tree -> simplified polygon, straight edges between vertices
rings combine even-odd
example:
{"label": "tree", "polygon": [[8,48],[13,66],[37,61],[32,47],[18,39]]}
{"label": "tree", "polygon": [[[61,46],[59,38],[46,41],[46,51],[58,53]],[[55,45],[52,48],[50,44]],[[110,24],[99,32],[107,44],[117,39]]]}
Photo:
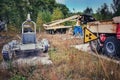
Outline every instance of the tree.
{"label": "tree", "polygon": [[84,10],[84,12],[83,13],[88,15],[92,15],[93,13],[93,9],[88,7]]}
{"label": "tree", "polygon": [[52,20],[55,20],[62,19],[64,16],[62,12],[59,8],[55,8],[52,15]]}
{"label": "tree", "polygon": [[61,4],[56,4],[56,7],[60,9],[62,12],[64,16],[65,17],[63,18],[68,17],[69,9],[65,6],[67,5]]}
{"label": "tree", "polygon": [[[57,8],[59,6],[61,13],[62,14],[67,15],[68,9],[65,5],[61,5],[57,4],[55,0],[0,0],[0,20],[3,20],[7,22],[7,24],[9,24],[18,28],[22,28],[20,27],[22,22],[26,20],[27,14],[29,13],[31,14],[31,18],[34,22],[35,21],[37,20],[39,11],[44,12],[46,13],[45,14],[41,16],[45,16],[43,20],[45,19],[45,22],[51,21],[51,18],[48,17],[50,17],[49,14],[53,13],[53,10]],[[46,11],[48,11],[48,15],[46,12]]]}
{"label": "tree", "polygon": [[112,8],[114,12],[114,16],[120,16],[120,0],[113,0],[113,4],[111,4]]}
{"label": "tree", "polygon": [[107,4],[105,3],[100,7],[102,8],[98,8],[96,15],[95,14],[96,19],[100,20],[111,19],[112,17],[112,13],[109,9]]}
{"label": "tree", "polygon": [[36,25],[38,26],[36,28],[38,32],[39,28],[41,30],[43,30],[42,24],[43,24],[42,16],[42,12],[39,12],[37,16]]}
{"label": "tree", "polygon": [[37,31],[40,29],[42,32],[44,30],[43,23],[46,23],[51,21],[51,13],[48,11],[42,11],[44,12],[40,11],[38,13],[36,22],[37,26]]}

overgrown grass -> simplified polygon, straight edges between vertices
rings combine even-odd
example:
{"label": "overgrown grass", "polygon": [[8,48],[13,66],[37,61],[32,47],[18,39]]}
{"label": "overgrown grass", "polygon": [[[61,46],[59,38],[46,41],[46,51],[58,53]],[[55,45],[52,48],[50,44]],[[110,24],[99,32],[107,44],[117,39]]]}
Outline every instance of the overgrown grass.
{"label": "overgrown grass", "polygon": [[14,75],[14,76],[9,79],[11,80],[26,80],[26,78],[20,75],[16,75],[18,74]]}
{"label": "overgrown grass", "polygon": [[[5,72],[5,74],[9,76],[8,80],[9,79],[14,80],[119,80],[120,78],[120,73],[119,75],[120,69],[120,65],[118,64],[101,59],[98,58],[88,53],[80,51],[74,48],[68,47],[72,44],[78,43],[78,41],[76,40],[67,40],[63,41],[60,36],[52,35],[53,36],[49,35],[50,36],[43,36],[46,37],[50,40],[51,46],[51,47],[49,50],[49,54],[51,61],[52,59],[53,64],[51,65],[43,65],[39,64],[35,66],[29,66],[14,68],[14,67],[11,69],[6,71],[9,72],[6,74]],[[0,76],[2,76],[2,72],[3,74],[5,71],[2,71]]]}
{"label": "overgrown grass", "polygon": [[56,72],[59,76],[58,76],[60,80],[83,80],[81,79],[86,80],[116,80],[120,79],[120,77],[118,76],[120,76],[118,71],[120,70],[120,66],[114,63],[106,61],[107,60],[99,60],[99,59],[95,57],[90,55],[90,54],[83,52],[77,50],[72,48],[69,48],[67,52],[61,53],[55,53],[57,54],[53,53],[53,56],[52,54],[51,58],[54,62],[54,64]]}

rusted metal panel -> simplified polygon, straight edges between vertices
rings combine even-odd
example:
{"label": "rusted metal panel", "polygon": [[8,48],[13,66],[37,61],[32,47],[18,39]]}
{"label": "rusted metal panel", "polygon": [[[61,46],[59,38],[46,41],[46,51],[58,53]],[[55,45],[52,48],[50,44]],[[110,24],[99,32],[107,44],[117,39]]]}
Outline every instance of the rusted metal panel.
{"label": "rusted metal panel", "polygon": [[116,17],[113,18],[114,23],[120,23],[120,16]]}
{"label": "rusted metal panel", "polygon": [[116,31],[117,25],[115,24],[111,21],[105,22],[106,21],[103,22],[97,21],[95,22],[89,23],[87,24],[87,28],[94,33],[116,33]]}

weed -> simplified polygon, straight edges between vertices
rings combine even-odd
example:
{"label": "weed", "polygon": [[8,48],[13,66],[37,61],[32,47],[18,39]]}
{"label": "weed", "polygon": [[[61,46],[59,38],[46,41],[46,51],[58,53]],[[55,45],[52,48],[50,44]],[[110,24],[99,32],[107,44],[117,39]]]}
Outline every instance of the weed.
{"label": "weed", "polygon": [[[11,67],[9,67],[13,69],[8,71],[12,72],[10,73],[11,77],[10,80],[119,80],[120,78],[120,73],[119,75],[120,69],[120,65],[104,60],[100,60],[100,59],[85,52],[83,52],[73,48],[70,48],[70,45],[76,44],[80,44],[80,40],[75,39],[71,40],[62,40],[61,37],[66,37],[66,33],[65,35],[58,35],[60,34],[52,35],[47,35],[45,34],[40,37],[45,37],[49,39],[51,44],[51,48],[49,50],[50,59],[52,60],[53,64],[50,66],[46,65],[42,65],[38,63],[36,66],[30,66],[24,67],[24,65],[21,67],[15,68]],[[1,76],[2,74],[4,72],[1,72]]]}
{"label": "weed", "polygon": [[26,80],[26,78],[20,75],[16,75],[18,74],[14,75],[14,76],[9,79],[11,80]]}

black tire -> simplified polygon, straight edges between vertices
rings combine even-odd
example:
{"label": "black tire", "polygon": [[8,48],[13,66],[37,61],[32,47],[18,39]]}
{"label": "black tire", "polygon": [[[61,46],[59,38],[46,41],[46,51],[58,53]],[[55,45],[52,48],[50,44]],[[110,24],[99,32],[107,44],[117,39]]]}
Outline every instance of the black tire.
{"label": "black tire", "polygon": [[55,33],[54,30],[51,30],[51,34],[54,34]]}
{"label": "black tire", "polygon": [[98,42],[98,40],[93,40],[95,41],[91,41],[90,44],[89,42],[91,50],[94,52],[96,52],[96,50],[99,54],[100,53],[102,52],[102,48]]}
{"label": "black tire", "polygon": [[3,53],[3,57],[4,61],[9,61],[10,60],[9,53],[7,52],[5,53]]}
{"label": "black tire", "polygon": [[47,53],[48,51],[48,46],[45,46],[45,51],[44,49],[43,53]]}
{"label": "black tire", "polygon": [[115,57],[119,55],[120,53],[120,41],[114,37],[108,37],[105,42],[104,44],[103,51],[104,54],[111,57]]}

